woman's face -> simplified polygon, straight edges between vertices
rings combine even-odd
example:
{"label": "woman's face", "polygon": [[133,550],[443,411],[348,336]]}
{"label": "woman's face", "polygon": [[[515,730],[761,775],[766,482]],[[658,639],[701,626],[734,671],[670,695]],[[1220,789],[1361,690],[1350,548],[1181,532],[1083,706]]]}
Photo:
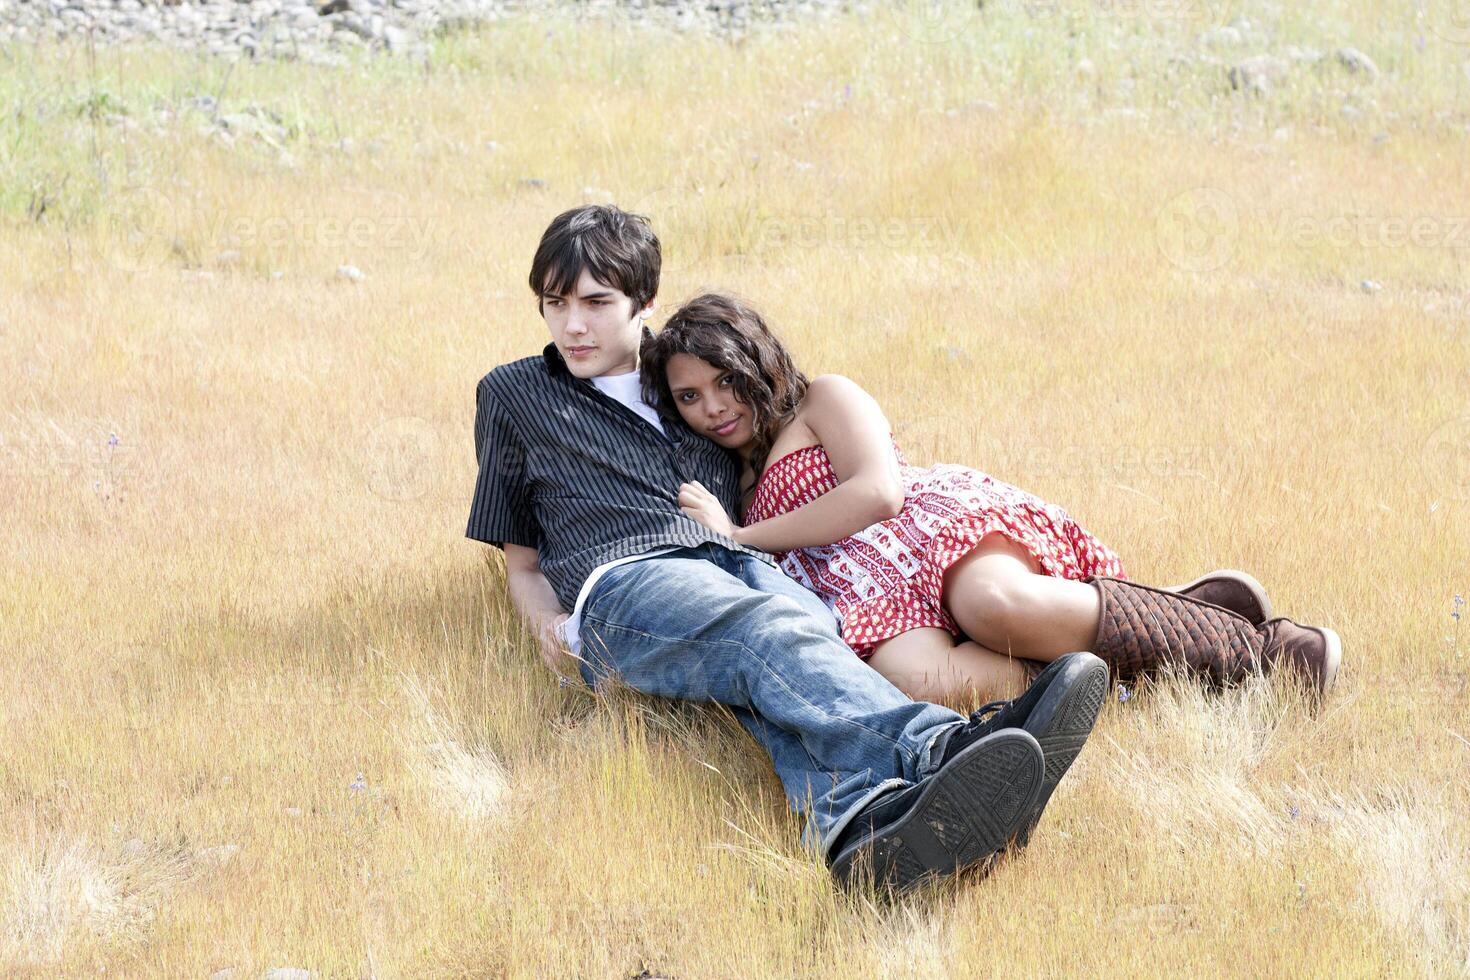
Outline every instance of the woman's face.
{"label": "woman's face", "polygon": [[667,379],[674,402],[686,424],[695,431],[725,448],[740,451],[754,440],[754,431],[749,407],[738,400],[734,388],[734,375],[690,354],[679,353],[671,357],[667,366]]}

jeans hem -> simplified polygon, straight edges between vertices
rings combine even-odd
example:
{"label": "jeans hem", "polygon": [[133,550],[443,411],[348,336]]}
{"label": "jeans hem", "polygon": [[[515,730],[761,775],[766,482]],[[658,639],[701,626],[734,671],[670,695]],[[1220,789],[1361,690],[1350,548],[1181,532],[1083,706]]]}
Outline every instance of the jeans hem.
{"label": "jeans hem", "polygon": [[829,854],[830,846],[862,809],[878,795],[891,789],[908,785],[908,781],[897,777],[881,781],[866,792],[840,816],[822,838],[819,845],[820,854],[829,864],[834,855]]}
{"label": "jeans hem", "polygon": [[963,720],[957,720],[941,727],[926,743],[919,755],[919,764],[917,770],[917,777],[921,779],[931,775],[938,766],[938,761],[943,755],[944,750],[951,734],[965,723]]}

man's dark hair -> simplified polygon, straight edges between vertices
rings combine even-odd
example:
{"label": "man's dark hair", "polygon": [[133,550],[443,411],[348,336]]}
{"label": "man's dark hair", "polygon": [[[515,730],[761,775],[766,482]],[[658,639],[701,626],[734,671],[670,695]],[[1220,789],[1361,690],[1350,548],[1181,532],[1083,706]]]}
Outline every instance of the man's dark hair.
{"label": "man's dark hair", "polygon": [[644,308],[657,295],[661,266],[661,246],[647,218],[627,212],[613,205],[588,205],[564,211],[552,221],[543,234],[534,257],[528,284],[538,298],[538,310],[545,295],[570,295],[584,268],[598,281],[621,291],[633,300],[635,311]]}

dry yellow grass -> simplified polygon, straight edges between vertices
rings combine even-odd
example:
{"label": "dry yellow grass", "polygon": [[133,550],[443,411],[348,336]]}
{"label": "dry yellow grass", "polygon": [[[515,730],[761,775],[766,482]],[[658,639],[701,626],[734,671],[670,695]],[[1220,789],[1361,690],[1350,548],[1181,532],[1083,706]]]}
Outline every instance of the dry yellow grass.
{"label": "dry yellow grass", "polygon": [[[222,67],[159,52],[7,51],[0,65],[0,355],[7,367],[0,402],[0,653],[0,971],[7,975],[248,976],[289,964],[326,976],[864,976],[1015,974],[1453,975],[1470,969],[1469,630],[1451,617],[1453,594],[1470,592],[1470,154],[1466,154],[1467,49],[1431,30],[1437,8],[1394,3],[1303,12],[1241,7],[1283,43],[1365,46],[1386,71],[1373,83],[1326,64],[1261,99],[1231,94],[1218,66],[1168,62],[1220,17],[1199,5],[1037,5],[956,16],[938,35],[848,19],[730,46],[616,28],[518,24],[440,42],[429,72],[403,65]],[[562,207],[602,198],[650,211],[668,246],[665,309],[707,285],[735,289],[767,311],[810,370],[846,372],[876,393],[912,459],[965,461],[1059,502],[1121,553],[1135,579],[1164,584],[1224,564],[1255,572],[1284,613],[1337,628],[1347,649],[1339,690],[1316,718],[1281,684],[1212,697],[1169,683],[1110,706],[1027,852],[990,875],[888,908],[844,897],[805,855],[766,759],[714,711],[557,689],[510,618],[498,563],[462,537],[473,473],[472,388],[482,373],[545,342],[523,279],[537,235]],[[286,132],[219,140],[190,95],[278,113]],[[333,276],[343,262],[367,274],[357,285]]]}

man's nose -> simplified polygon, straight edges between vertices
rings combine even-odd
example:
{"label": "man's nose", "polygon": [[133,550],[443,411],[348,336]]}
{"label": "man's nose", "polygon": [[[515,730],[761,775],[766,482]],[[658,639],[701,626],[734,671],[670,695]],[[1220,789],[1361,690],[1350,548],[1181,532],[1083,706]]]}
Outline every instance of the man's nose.
{"label": "man's nose", "polygon": [[587,328],[581,314],[575,311],[569,313],[565,328],[567,333],[580,335],[587,333]]}

